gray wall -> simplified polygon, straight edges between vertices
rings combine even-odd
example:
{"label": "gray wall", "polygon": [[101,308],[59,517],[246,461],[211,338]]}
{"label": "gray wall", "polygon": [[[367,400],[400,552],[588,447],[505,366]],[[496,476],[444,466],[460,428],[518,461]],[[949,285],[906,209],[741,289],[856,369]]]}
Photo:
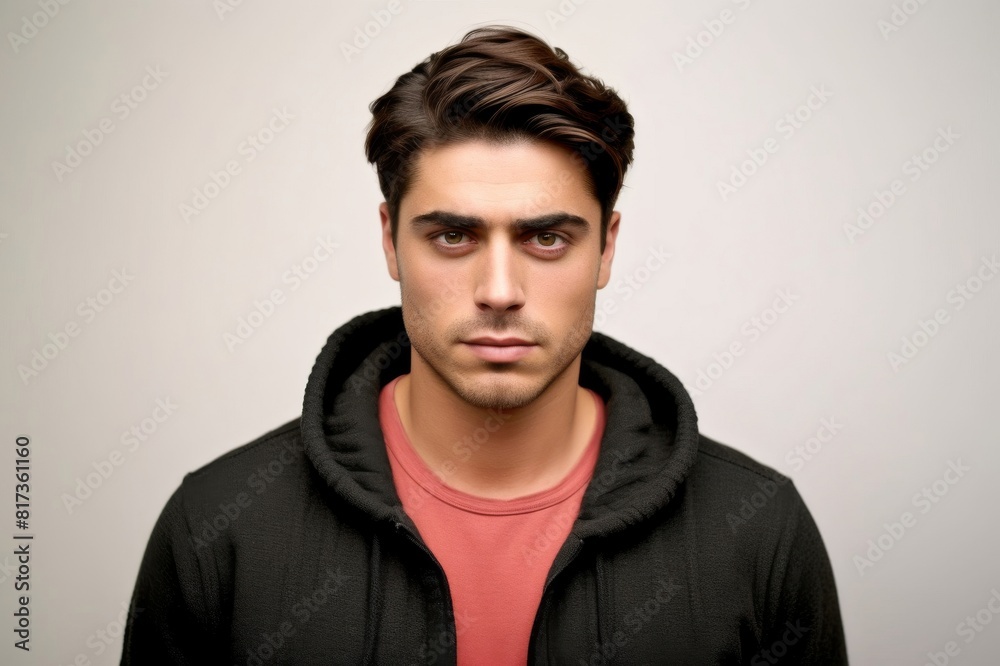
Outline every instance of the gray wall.
{"label": "gray wall", "polygon": [[[636,161],[618,205],[623,220],[611,285],[598,293],[599,329],[661,361],[693,389],[703,431],[794,477],[822,531],[835,569],[853,663],[923,663],[953,640],[951,663],[988,664],[1000,657],[1000,621],[971,631],[967,616],[993,619],[986,602],[1000,591],[996,426],[1000,287],[997,212],[999,5],[986,0],[797,2],[790,0],[492,2],[401,0],[368,44],[347,57],[343,50],[388,3],[217,1],[154,3],[15,1],[1,7],[0,272],[3,278],[1,495],[13,513],[13,441],[20,433],[31,437],[32,652],[22,656],[5,638],[0,661],[38,664],[117,663],[122,642],[115,632],[153,522],[184,473],[296,416],[312,360],[329,332],[356,314],[398,302],[398,285],[387,276],[379,242],[377,182],[361,151],[369,104],[401,73],[477,25],[502,21],[539,33],[622,93],[637,119]],[[226,344],[236,325],[276,288],[285,299],[241,345]],[[323,242],[336,247],[303,282],[285,277]],[[13,554],[0,555],[3,615],[13,611]],[[112,472],[78,502],[66,502],[98,467]],[[652,247],[670,255],[655,271],[646,267]],[[213,189],[211,175],[231,163],[235,173]],[[134,426],[148,430],[144,441],[122,436]]]}

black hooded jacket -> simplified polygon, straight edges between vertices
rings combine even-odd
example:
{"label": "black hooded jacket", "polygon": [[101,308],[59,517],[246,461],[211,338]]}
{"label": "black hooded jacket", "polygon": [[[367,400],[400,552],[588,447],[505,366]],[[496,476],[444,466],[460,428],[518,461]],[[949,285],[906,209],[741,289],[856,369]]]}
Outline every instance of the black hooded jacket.
{"label": "black hooded jacket", "polygon": [[[409,371],[410,349],[399,306],[359,315],[333,332],[317,359],[306,387],[302,416],[186,475],[157,520],[140,566],[124,640],[122,664],[214,664],[259,666],[277,664],[454,664],[465,619],[454,617],[446,575],[403,509],[393,483],[377,410],[379,390],[393,377]],[[680,381],[660,364],[607,336],[594,331],[583,352],[579,383],[599,393],[606,403],[606,425],[597,464],[571,532],[555,556],[534,621],[529,650],[530,664],[847,664],[845,641],[832,569],[817,526],[791,480],[747,456],[699,434],[694,406]]]}

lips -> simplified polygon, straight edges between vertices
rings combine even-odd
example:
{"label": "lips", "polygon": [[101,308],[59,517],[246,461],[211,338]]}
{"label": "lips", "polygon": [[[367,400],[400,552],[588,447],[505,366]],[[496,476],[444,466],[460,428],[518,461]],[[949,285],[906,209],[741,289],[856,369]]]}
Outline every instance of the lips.
{"label": "lips", "polygon": [[500,338],[489,336],[482,336],[465,341],[467,344],[473,344],[495,346],[501,347],[514,346],[529,346],[535,344],[521,338],[511,337]]}
{"label": "lips", "polygon": [[517,361],[528,355],[537,345],[523,339],[512,337],[500,338],[488,336],[482,336],[463,342],[475,355],[483,360],[496,363],[509,363]]}

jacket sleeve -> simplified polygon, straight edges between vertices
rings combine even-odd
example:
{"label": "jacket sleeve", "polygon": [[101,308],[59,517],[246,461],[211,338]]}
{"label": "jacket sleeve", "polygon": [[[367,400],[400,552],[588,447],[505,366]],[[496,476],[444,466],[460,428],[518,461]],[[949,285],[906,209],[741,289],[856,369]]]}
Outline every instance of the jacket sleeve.
{"label": "jacket sleeve", "polygon": [[180,666],[214,663],[212,647],[215,643],[206,608],[200,564],[192,541],[184,507],[182,483],[167,502],[154,526],[141,563],[130,605],[123,642],[121,665],[147,665],[168,664]]}
{"label": "jacket sleeve", "polygon": [[833,570],[818,527],[791,479],[781,491],[785,498],[777,503],[783,507],[777,548],[770,563],[770,578],[760,648],[750,661],[751,666],[780,663],[839,665],[848,665],[845,638]]}

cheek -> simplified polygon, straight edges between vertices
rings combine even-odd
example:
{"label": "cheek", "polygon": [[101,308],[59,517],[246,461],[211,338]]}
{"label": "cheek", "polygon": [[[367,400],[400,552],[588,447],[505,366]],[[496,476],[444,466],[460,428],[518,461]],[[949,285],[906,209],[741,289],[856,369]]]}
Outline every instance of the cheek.
{"label": "cheek", "polygon": [[598,265],[588,261],[579,261],[567,266],[542,266],[531,278],[534,287],[533,292],[537,300],[546,302],[553,305],[573,303],[572,307],[578,308],[580,304],[593,299],[596,294],[596,285]]}
{"label": "cheek", "polygon": [[461,306],[463,298],[468,298],[464,293],[462,276],[453,269],[432,269],[426,266],[416,271],[410,270],[405,272],[401,281],[401,288],[404,300],[415,317],[420,317],[424,329],[445,329],[455,318],[455,313]]}
{"label": "cheek", "polygon": [[553,332],[558,328],[568,328],[589,317],[589,313],[593,310],[596,296],[595,279],[592,265],[576,267],[572,274],[560,272],[538,277],[537,283],[528,299],[527,306],[543,319],[551,321],[550,327]]}

